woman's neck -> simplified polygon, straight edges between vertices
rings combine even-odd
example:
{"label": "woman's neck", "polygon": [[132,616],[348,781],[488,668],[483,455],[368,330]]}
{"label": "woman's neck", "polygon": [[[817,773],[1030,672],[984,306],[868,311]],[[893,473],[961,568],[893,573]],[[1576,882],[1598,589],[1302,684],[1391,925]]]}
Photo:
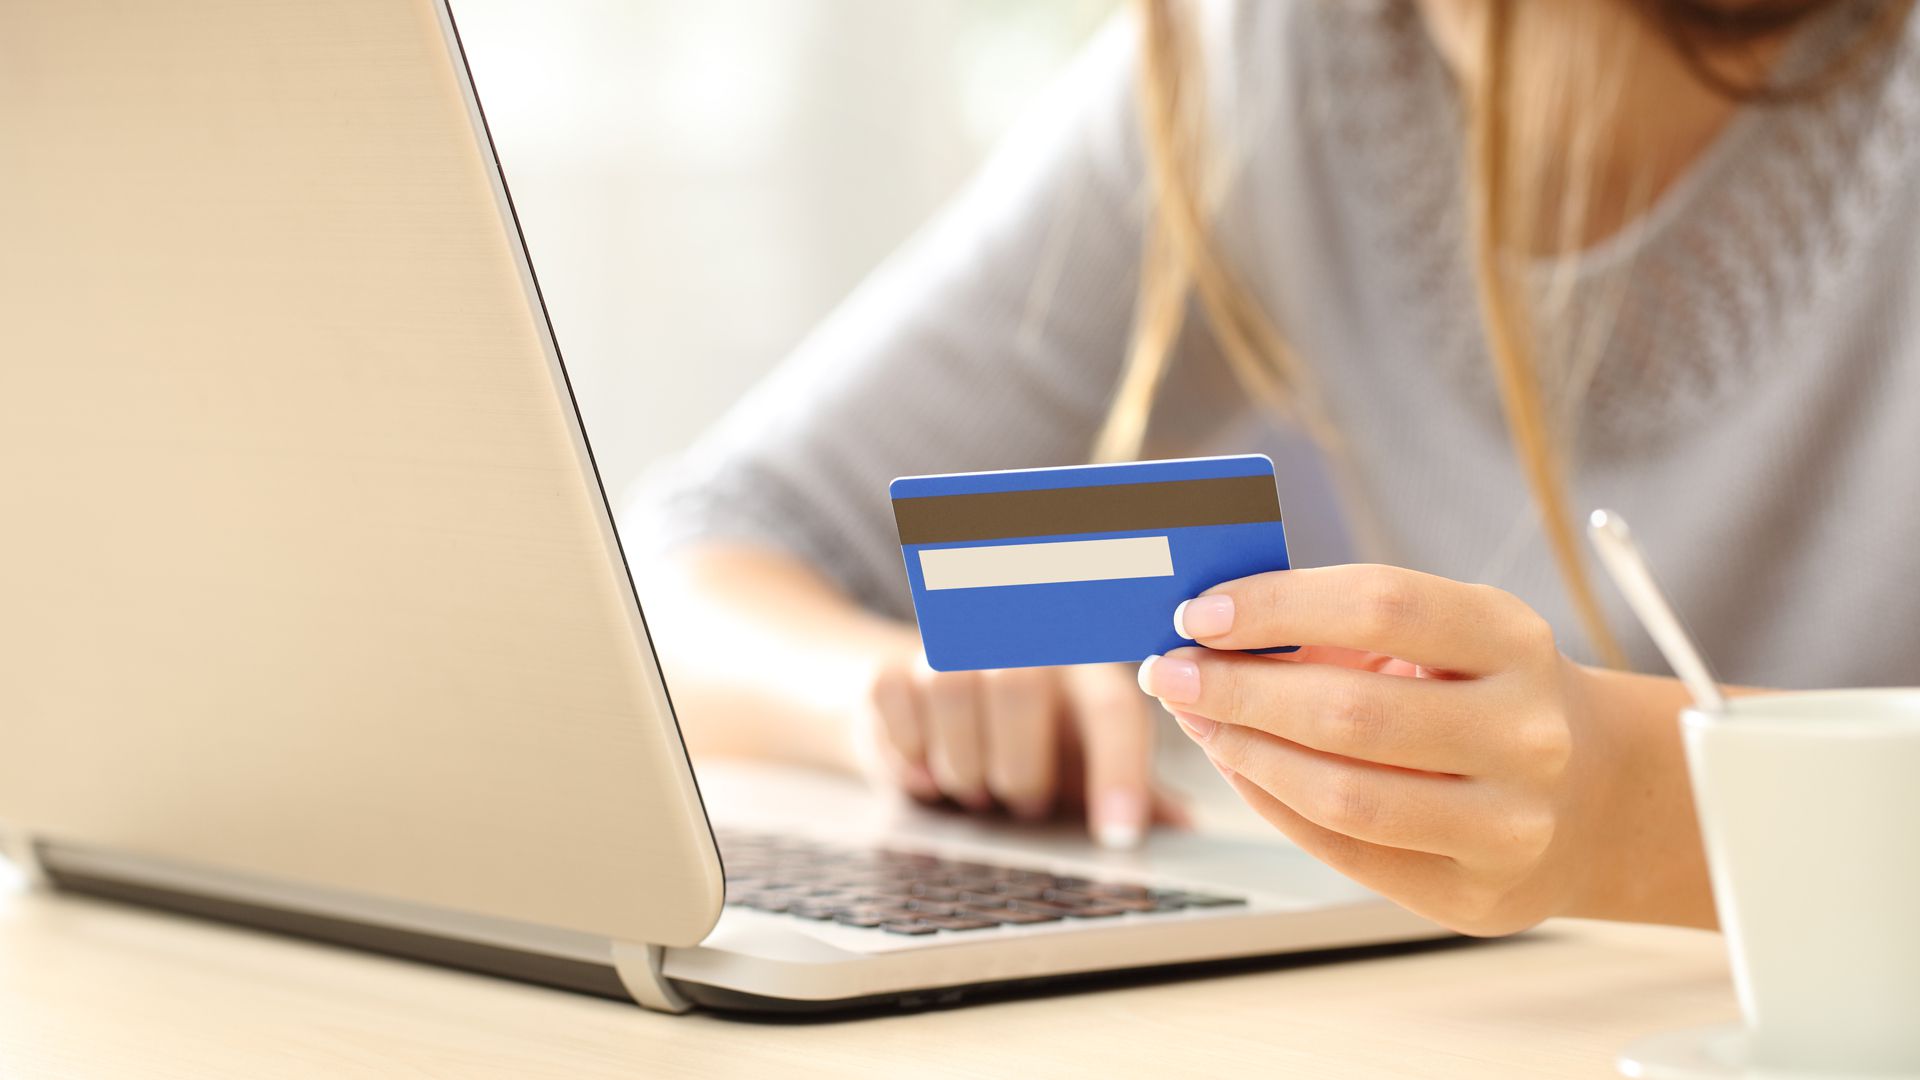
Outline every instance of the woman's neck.
{"label": "woman's neck", "polygon": [[[1556,0],[1550,3],[1520,1],[1512,4],[1510,86],[1525,94],[1536,113],[1515,121],[1510,133],[1524,157],[1541,171],[1527,232],[1538,255],[1586,248],[1620,230],[1682,177],[1733,119],[1738,104],[1700,79],[1681,52],[1625,0]],[[1475,93],[1483,76],[1481,46],[1489,0],[1417,0],[1430,35],[1464,92]],[[1784,45],[1784,36],[1726,55],[1706,58],[1746,78],[1762,75]]]}

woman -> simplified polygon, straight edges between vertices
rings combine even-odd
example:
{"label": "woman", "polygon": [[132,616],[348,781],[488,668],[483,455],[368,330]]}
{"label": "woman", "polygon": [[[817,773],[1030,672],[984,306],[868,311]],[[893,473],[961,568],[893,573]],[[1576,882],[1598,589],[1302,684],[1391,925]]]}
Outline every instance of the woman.
{"label": "woman", "polygon": [[[665,658],[695,744],[875,771],[917,797],[1034,818],[1083,799],[1097,836],[1124,845],[1169,809],[1149,786],[1154,711],[1128,672],[1104,668],[938,675],[920,665],[884,490],[893,475],[1256,449],[1277,439],[1284,499],[1316,476],[1287,432],[1310,434],[1336,481],[1353,545],[1383,565],[1330,565],[1224,583],[1185,607],[1182,630],[1198,644],[1146,662],[1136,674],[1244,801],[1309,852],[1417,912],[1469,933],[1505,933],[1558,914],[1707,925],[1714,919],[1674,717],[1685,696],[1638,637],[1623,609],[1595,588],[1574,526],[1577,508],[1609,504],[1632,517],[1721,673],[1768,687],[1911,681],[1920,593],[1908,587],[1920,512],[1904,473],[1920,444],[1920,365],[1913,364],[1920,60],[1903,3],[1863,0],[1302,0],[1190,11],[1152,0],[1134,25],[1107,34],[957,204],[860,290],[788,364],[682,463],[654,517],[678,528],[648,601],[688,647]],[[1297,565],[1314,566],[1336,547],[1290,514]],[[1234,651],[1288,643],[1309,646],[1287,661]]]}

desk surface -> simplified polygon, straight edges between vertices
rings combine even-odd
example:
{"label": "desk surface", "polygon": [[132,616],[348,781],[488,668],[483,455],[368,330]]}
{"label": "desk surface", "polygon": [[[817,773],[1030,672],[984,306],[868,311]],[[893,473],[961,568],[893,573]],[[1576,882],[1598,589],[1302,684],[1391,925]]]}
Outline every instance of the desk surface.
{"label": "desk surface", "polygon": [[1031,1071],[1128,1077],[1139,1073],[1369,1077],[1610,1076],[1614,1052],[1637,1035],[1728,1020],[1736,1015],[1720,937],[1703,932],[1561,921],[1514,940],[1341,964],[1284,968],[833,1023],[761,1024],[703,1015],[668,1017],[613,1003],[117,906],[0,886],[0,1077],[232,1079],[311,1076],[605,1077],[1006,1076]]}

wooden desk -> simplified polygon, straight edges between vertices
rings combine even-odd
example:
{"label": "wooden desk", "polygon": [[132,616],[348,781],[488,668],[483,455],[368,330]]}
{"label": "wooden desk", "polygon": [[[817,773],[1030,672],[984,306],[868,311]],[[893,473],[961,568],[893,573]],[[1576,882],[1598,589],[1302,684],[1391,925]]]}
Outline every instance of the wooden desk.
{"label": "wooden desk", "polygon": [[831,1023],[773,1024],[646,1014],[637,1008],[112,905],[0,887],[0,1077],[231,1080],[289,1077],[717,1077],[906,1076],[991,1078],[1016,1075],[1378,1077],[1606,1077],[1616,1050],[1642,1033],[1729,1020],[1736,1015],[1720,938],[1709,933],[1563,921],[1512,941],[1341,964],[1280,969]]}

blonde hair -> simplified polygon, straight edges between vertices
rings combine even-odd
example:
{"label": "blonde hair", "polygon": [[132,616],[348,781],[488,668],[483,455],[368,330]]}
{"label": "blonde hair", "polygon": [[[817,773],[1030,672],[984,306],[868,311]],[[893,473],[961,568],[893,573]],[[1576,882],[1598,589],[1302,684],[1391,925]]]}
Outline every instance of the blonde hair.
{"label": "blonde hair", "polygon": [[[1597,123],[1581,123],[1560,142],[1564,158],[1527,153],[1596,95],[1617,94],[1628,56],[1594,57],[1580,28],[1528,37],[1524,71],[1514,41],[1522,10],[1550,19],[1644,17],[1703,84],[1735,100],[1771,101],[1817,93],[1845,76],[1901,25],[1912,0],[1890,0],[1829,69],[1794,87],[1777,86],[1740,61],[1739,47],[1776,36],[1837,0],[1782,0],[1733,9],[1711,0],[1616,0],[1612,3],[1525,4],[1525,0],[1482,0],[1468,102],[1469,196],[1474,226],[1473,265],[1486,341],[1511,442],[1568,596],[1596,655],[1610,666],[1625,667],[1623,651],[1606,620],[1584,560],[1567,488],[1567,425],[1555,418],[1543,380],[1541,319],[1513,278],[1515,258],[1538,250],[1572,250],[1596,212],[1592,178],[1603,133]],[[1093,451],[1103,461],[1137,456],[1145,440],[1152,406],[1189,313],[1195,307],[1230,368],[1255,399],[1305,427],[1325,451],[1337,475],[1350,467],[1308,367],[1273,325],[1215,243],[1208,217],[1220,178],[1210,174],[1201,49],[1191,24],[1170,0],[1141,0],[1141,116],[1153,210],[1145,235],[1132,340],[1116,395]],[[1626,194],[1629,205],[1604,208],[1622,221],[1649,202],[1644,183]],[[1366,539],[1368,507],[1355,505],[1360,536]]]}

